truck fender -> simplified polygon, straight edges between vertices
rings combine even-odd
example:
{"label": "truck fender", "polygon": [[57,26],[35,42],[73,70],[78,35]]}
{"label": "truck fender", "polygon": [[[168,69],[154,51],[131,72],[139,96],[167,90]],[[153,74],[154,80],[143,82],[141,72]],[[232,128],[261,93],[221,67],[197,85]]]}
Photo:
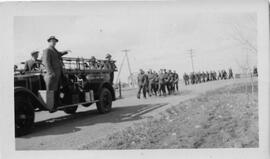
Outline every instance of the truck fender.
{"label": "truck fender", "polygon": [[42,100],[28,89],[23,87],[15,87],[14,90],[14,97],[16,101],[16,96],[21,95],[28,97],[31,102],[35,107],[40,108],[40,110],[47,110],[46,105]]}

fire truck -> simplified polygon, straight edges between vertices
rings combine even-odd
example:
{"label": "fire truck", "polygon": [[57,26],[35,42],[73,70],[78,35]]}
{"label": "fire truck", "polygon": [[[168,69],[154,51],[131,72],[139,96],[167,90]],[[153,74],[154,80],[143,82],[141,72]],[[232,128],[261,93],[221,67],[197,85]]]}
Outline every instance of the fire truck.
{"label": "fire truck", "polygon": [[111,111],[112,107],[112,101],[116,100],[115,91],[113,87],[113,74],[116,70],[116,67],[108,69],[108,68],[102,66],[104,63],[109,62],[115,65],[115,61],[97,60],[99,66],[94,68],[90,66],[92,59],[66,57],[62,57],[63,67],[63,71],[59,91],[46,90],[46,87],[44,77],[45,72],[41,69],[36,71],[26,72],[16,69],[14,71],[14,95],[15,125],[15,136],[21,136],[30,133],[34,125],[35,112],[40,111],[48,111],[52,113],[58,111],[63,111],[68,114],[74,114],[79,106],[88,107],[95,103],[99,113],[107,113]]}

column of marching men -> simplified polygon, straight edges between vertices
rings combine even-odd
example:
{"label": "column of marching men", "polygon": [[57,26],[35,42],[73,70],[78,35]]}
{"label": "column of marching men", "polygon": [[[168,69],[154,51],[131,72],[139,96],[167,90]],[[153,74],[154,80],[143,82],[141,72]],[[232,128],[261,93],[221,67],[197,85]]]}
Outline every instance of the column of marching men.
{"label": "column of marching men", "polygon": [[148,94],[149,97],[154,96],[164,96],[169,95],[174,93],[179,90],[178,89],[179,77],[176,71],[168,70],[168,71],[165,69],[160,69],[158,72],[156,71],[151,70],[151,69],[146,72],[144,70],[140,69],[137,79],[138,81],[138,89],[137,98],[140,99],[141,97],[141,93],[142,93],[144,98],[146,98]]}
{"label": "column of marching men", "polygon": [[229,69],[227,74],[226,70],[222,69],[224,70],[216,71],[218,72],[214,71],[198,72],[197,73],[191,72],[190,74],[184,73],[183,78],[185,85],[194,84],[196,84],[206,82],[212,81],[219,80],[233,79],[233,73],[232,69]]}

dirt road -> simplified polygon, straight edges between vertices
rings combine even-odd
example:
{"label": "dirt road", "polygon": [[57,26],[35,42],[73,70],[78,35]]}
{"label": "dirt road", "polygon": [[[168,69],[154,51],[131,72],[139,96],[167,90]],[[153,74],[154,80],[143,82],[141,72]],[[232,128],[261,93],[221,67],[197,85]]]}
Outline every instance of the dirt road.
{"label": "dirt road", "polygon": [[180,102],[196,97],[205,92],[236,83],[247,81],[247,79],[234,79],[236,80],[217,81],[189,86],[180,86],[180,91],[178,94],[165,97],[153,97],[151,98],[138,100],[135,96],[137,90],[130,90],[127,92],[123,92],[124,99],[118,100],[113,103],[113,110],[108,114],[104,114],[102,115],[98,114],[94,105],[88,108],[80,107],[77,114],[73,115],[67,115],[62,112],[57,112],[52,114],[45,112],[40,112],[36,113],[36,123],[33,132],[30,134],[16,139],[16,150],[58,150],[63,149],[67,150],[80,148],[86,144],[105,137],[108,135],[130,126],[135,123],[144,121],[148,118],[154,118],[159,116],[159,113],[174,105],[178,104]]}

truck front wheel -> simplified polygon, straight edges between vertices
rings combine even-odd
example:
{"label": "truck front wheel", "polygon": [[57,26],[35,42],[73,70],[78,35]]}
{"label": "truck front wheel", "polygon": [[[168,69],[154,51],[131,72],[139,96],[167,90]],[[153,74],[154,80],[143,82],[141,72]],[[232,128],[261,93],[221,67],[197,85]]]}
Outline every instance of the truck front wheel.
{"label": "truck front wheel", "polygon": [[99,102],[96,103],[98,112],[102,114],[106,113],[111,111],[112,105],[112,95],[110,91],[106,88],[102,88],[101,92],[99,96]]}
{"label": "truck front wheel", "polygon": [[17,137],[28,134],[31,130],[34,124],[34,121],[35,115],[33,107],[29,100],[26,99],[28,98],[22,97],[15,97],[15,136]]}

